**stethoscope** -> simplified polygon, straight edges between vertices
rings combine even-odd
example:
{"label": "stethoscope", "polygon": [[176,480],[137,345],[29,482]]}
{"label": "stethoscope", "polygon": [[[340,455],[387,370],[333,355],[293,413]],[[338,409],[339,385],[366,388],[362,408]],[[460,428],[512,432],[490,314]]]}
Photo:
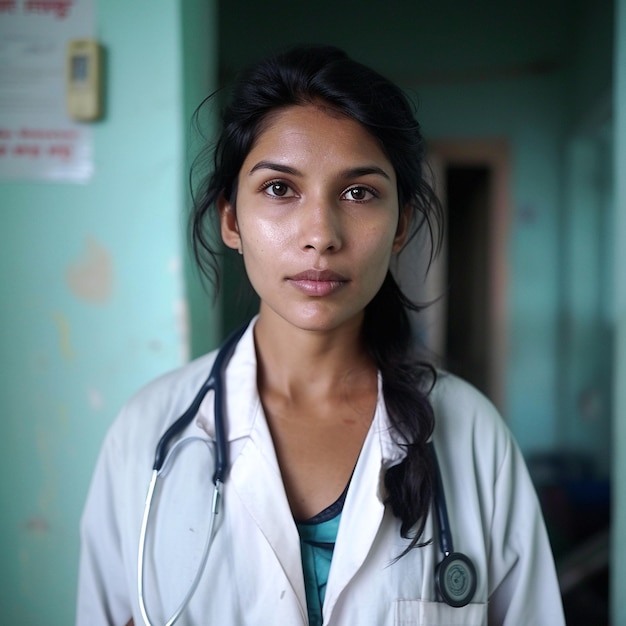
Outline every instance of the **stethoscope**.
{"label": "stethoscope", "polygon": [[[210,447],[210,442],[200,437],[192,437],[175,441],[195,417],[207,393],[214,391],[214,402],[215,462],[213,480],[214,486],[209,527],[199,566],[194,579],[187,593],[176,610],[164,625],[171,626],[177,621],[196,591],[206,563],[211,545],[223,487],[229,465],[225,418],[224,372],[245,329],[245,325],[230,336],[221,347],[214,361],[208,377],[187,409],[166,431],[157,444],[151,478],[147,493],[139,540],[137,587],[141,614],[146,626],[152,626],[145,602],[144,591],[144,567],[147,530],[152,509],[152,502],[158,479],[165,475],[173,458],[182,445],[198,440]],[[436,471],[435,508],[437,524],[439,529],[439,548],[444,557],[435,570],[435,585],[438,597],[452,607],[462,607],[470,603],[476,591],[477,575],[473,563],[465,554],[454,551],[443,485],[434,446],[429,444]]]}

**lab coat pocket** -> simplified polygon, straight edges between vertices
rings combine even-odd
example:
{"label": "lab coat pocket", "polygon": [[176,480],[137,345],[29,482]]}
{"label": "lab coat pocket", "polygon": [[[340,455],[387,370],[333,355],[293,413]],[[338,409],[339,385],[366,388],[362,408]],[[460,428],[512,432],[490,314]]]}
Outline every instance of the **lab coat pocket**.
{"label": "lab coat pocket", "polygon": [[455,608],[444,603],[430,602],[419,600],[396,600],[395,605],[395,611],[394,622],[395,626],[487,626],[487,603],[471,603],[463,607]]}

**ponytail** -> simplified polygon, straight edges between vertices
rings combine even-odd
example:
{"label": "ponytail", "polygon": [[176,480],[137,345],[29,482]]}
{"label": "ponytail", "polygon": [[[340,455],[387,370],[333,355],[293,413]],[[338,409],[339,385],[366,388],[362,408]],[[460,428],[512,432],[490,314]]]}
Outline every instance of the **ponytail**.
{"label": "ponytail", "polygon": [[381,374],[386,407],[397,442],[406,452],[406,456],[402,462],[389,468],[385,473],[384,482],[387,493],[385,503],[401,521],[401,536],[411,541],[400,557],[416,546],[424,546],[425,542],[418,543],[423,532],[434,494],[434,468],[428,450],[427,443],[434,429],[434,413],[427,395],[437,379],[433,366],[417,361],[412,353],[411,329],[408,311],[421,309],[404,295],[389,271],[381,288],[366,310],[363,330],[365,343]]}

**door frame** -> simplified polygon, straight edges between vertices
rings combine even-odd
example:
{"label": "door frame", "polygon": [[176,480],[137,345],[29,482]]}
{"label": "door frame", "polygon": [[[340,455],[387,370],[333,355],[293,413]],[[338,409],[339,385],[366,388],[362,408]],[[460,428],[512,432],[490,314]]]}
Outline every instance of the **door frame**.
{"label": "door frame", "polygon": [[[501,412],[505,410],[506,369],[508,346],[508,309],[507,305],[508,259],[508,238],[511,192],[510,188],[511,170],[509,145],[504,139],[438,139],[429,142],[428,159],[433,173],[435,189],[447,216],[445,189],[445,172],[449,166],[484,166],[490,170],[490,182],[488,216],[488,280],[487,325],[490,337],[488,349],[487,394]],[[445,354],[445,326],[447,317],[445,295],[436,307],[436,319],[430,322],[435,349]],[[446,275],[447,248],[444,235],[444,244],[433,271],[428,274],[433,282],[427,291],[444,295],[446,286],[443,282]]]}

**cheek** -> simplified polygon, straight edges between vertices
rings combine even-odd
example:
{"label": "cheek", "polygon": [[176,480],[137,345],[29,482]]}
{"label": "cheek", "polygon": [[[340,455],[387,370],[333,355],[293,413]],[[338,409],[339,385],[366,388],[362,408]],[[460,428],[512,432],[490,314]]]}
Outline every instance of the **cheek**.
{"label": "cheek", "polygon": [[372,256],[380,259],[389,258],[392,252],[396,231],[395,227],[386,222],[369,228],[362,236],[362,243],[369,251]]}
{"label": "cheek", "polygon": [[278,247],[282,248],[291,238],[291,228],[289,223],[285,221],[268,219],[269,220],[259,220],[256,225],[256,232],[259,240],[264,242],[269,247],[275,248]]}
{"label": "cheek", "polygon": [[289,229],[286,224],[276,220],[262,219],[244,219],[239,221],[240,231],[240,235],[244,245],[250,253],[273,251],[277,248],[282,249],[285,245],[289,238]]}
{"label": "cheek", "polygon": [[389,269],[395,235],[395,229],[391,230],[387,225],[383,225],[372,237],[368,239],[367,248],[364,252],[364,257],[367,259],[369,279],[369,283],[377,288],[381,286]]}

